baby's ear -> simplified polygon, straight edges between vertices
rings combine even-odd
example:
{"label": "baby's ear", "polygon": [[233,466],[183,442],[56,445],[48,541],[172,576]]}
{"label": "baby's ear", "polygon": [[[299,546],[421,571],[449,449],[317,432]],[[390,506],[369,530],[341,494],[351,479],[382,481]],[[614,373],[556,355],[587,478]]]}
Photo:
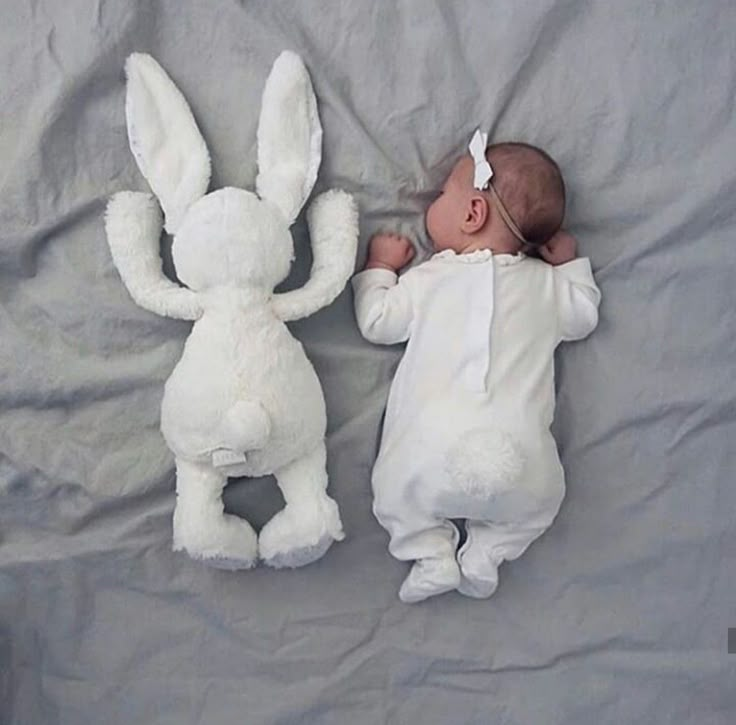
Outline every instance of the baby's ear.
{"label": "baby's ear", "polygon": [[489,215],[489,204],[487,199],[481,194],[473,194],[468,201],[465,212],[462,228],[465,233],[472,234],[481,230],[485,225]]}
{"label": "baby's ear", "polygon": [[126,117],[130,147],[141,172],[158,198],[165,214],[165,227],[168,232],[175,233],[187,209],[206,193],[210,177],[210,162],[209,153],[186,100],[164,70],[150,55],[135,52],[126,61],[127,86],[126,99]]}
{"label": "baby's ear", "polygon": [[300,57],[291,51],[284,51],[275,61],[264,90],[258,130],[258,173],[256,186],[259,196],[275,204],[282,212],[289,224],[293,223],[310,194],[316,179],[321,160],[322,130],[317,110],[316,100],[308,73]]}

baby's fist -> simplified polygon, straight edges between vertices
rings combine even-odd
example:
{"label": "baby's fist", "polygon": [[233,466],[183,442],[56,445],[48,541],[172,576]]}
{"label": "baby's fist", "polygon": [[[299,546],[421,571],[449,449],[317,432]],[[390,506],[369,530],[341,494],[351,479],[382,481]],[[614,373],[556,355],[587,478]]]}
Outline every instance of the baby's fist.
{"label": "baby's fist", "polygon": [[545,244],[540,248],[540,252],[543,259],[551,265],[556,266],[564,264],[571,261],[576,258],[576,253],[577,243],[574,237],[564,230],[560,230]]}
{"label": "baby's fist", "polygon": [[384,268],[396,272],[406,265],[413,259],[415,252],[413,245],[406,237],[395,234],[378,233],[372,237],[369,244],[368,260],[366,265],[366,269],[377,268]]}

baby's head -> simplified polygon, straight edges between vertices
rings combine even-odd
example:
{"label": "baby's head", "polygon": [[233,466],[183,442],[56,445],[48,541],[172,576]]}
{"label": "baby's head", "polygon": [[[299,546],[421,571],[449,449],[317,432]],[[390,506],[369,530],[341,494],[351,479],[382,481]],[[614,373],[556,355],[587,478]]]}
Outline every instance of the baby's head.
{"label": "baby's head", "polygon": [[[426,214],[426,226],[436,251],[451,249],[459,253],[485,248],[501,253],[515,253],[521,250],[528,251],[545,244],[561,227],[565,209],[565,187],[559,168],[554,160],[541,149],[522,143],[499,143],[486,148],[486,157],[493,170],[492,187],[482,191],[474,188],[474,162],[469,154],[464,155],[456,164],[445,183],[441,194],[429,207]],[[520,235],[527,243],[520,240]]]}

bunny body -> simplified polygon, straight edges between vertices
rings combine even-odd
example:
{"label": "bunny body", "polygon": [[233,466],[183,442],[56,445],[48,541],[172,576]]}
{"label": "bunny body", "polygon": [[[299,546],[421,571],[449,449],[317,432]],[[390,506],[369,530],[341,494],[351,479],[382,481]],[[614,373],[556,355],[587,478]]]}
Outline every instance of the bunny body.
{"label": "bunny body", "polygon": [[[161,429],[173,453],[200,461],[210,459],[215,451],[250,452],[245,461],[227,466],[231,475],[258,476],[270,473],[314,449],[324,438],[326,422],[324,399],[314,368],[277,313],[272,302],[273,287],[287,275],[293,258],[293,239],[280,213],[250,192],[232,187],[212,192],[193,205],[184,218],[173,243],[172,256],[180,278],[191,289],[197,289],[202,312],[193,327],[180,360],[166,384],[162,407]],[[201,265],[201,257],[209,255],[213,239],[223,240],[214,265]],[[269,247],[258,249],[266,241]]]}
{"label": "bunny body", "polygon": [[[217,449],[250,451],[246,461],[230,472],[246,476],[259,476],[270,473],[314,449],[324,438],[326,423],[324,399],[316,374],[301,345],[275,315],[269,299],[263,290],[246,290],[224,287],[211,290],[204,296],[202,317],[196,322],[186,343],[182,357],[166,383],[161,414],[161,427],[168,444],[175,454],[202,461],[210,459]],[[250,419],[257,416],[241,406],[243,402],[262,407],[268,421],[269,435],[260,448],[258,440],[247,441]],[[239,421],[245,430],[241,447],[237,445]],[[255,437],[263,427],[256,422]]]}
{"label": "bunny body", "polygon": [[[321,129],[309,78],[299,57],[286,51],[278,58],[267,81],[259,125],[259,173],[256,183],[258,193],[230,187],[207,193],[210,158],[187,103],[167,75],[150,56],[135,54],[127,62],[128,84],[126,111],[131,150],[163,209],[166,229],[174,234],[172,257],[182,287],[162,275],[159,244],[163,220],[158,203],[149,194],[130,192],[117,193],[108,204],[106,228],[113,260],[133,298],[142,306],[159,314],[195,321],[181,358],[166,383],[161,412],[161,430],[176,459],[177,501],[174,516],[174,548],[222,568],[248,568],[260,558],[272,566],[300,566],[318,558],[343,534],[338,508],[327,492],[324,397],[316,374],[301,345],[283,323],[311,314],[336,298],[352,271],[357,244],[357,213],[351,197],[340,191],[325,192],[312,203],[308,215],[314,258],[311,277],[303,288],[278,295],[272,291],[288,274],[294,254],[290,227],[311,191],[320,162]],[[258,476],[274,473],[287,505],[257,535],[246,521],[224,512],[221,494],[229,476]]]}

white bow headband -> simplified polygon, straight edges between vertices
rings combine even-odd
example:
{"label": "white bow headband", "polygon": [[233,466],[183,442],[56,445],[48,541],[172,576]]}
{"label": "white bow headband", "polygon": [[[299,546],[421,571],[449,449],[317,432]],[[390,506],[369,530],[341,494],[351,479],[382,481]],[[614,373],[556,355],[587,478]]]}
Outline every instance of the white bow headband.
{"label": "white bow headband", "polygon": [[487,139],[488,135],[478,129],[474,132],[469,145],[469,151],[474,163],[474,188],[478,190],[488,190],[495,205],[505,224],[516,238],[524,244],[529,244],[503,203],[496,191],[492,182],[494,171],[486,157]]}

